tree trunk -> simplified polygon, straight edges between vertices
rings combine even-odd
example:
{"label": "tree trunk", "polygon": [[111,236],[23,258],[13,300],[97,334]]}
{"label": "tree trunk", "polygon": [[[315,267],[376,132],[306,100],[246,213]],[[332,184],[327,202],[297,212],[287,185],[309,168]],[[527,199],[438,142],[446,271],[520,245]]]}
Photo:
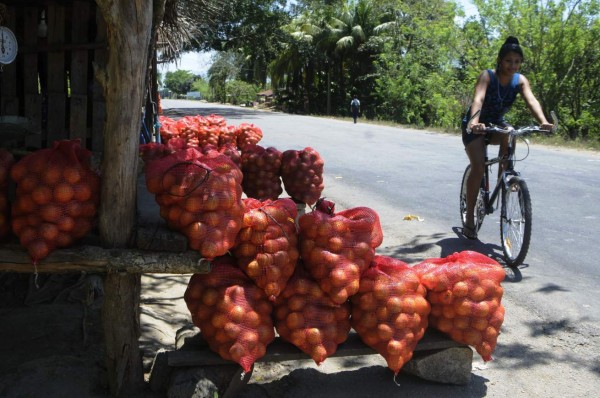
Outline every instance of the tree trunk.
{"label": "tree trunk", "polygon": [[[104,130],[104,146],[102,168],[102,185],[99,224],[99,231],[104,246],[112,248],[129,247],[135,234],[137,171],[141,111],[146,86],[145,81],[148,59],[148,52],[152,31],[154,5],[152,1],[140,0],[117,1],[109,0],[95,0],[106,22],[109,50],[107,66],[95,65],[95,75],[103,89],[106,102],[106,118]],[[108,274],[105,281],[105,295],[102,313],[105,339],[108,383],[113,396],[131,396],[142,390],[144,384],[143,371],[138,339],[140,331],[139,324],[140,274],[113,273]]]}

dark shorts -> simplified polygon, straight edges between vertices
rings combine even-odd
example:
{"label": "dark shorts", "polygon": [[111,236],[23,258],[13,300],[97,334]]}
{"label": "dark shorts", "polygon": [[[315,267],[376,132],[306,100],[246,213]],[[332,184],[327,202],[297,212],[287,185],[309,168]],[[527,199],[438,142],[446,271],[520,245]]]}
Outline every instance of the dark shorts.
{"label": "dark shorts", "polygon": [[[466,129],[467,125],[465,121],[461,124],[462,136],[462,141],[465,147],[473,141],[479,138],[481,138],[485,137],[485,135],[479,134],[467,133]],[[497,123],[496,125],[503,127],[508,127],[512,126],[510,124],[506,122],[501,122],[503,123]]]}

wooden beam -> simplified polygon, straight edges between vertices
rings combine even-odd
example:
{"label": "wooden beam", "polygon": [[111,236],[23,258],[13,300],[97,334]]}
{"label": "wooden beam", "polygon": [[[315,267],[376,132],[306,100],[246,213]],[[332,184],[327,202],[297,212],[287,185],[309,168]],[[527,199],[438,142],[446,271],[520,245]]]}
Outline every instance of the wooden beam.
{"label": "wooden beam", "polygon": [[[167,352],[168,365],[174,367],[234,364],[233,361],[223,359],[216,353],[210,350],[209,346],[200,339],[195,338],[193,346],[184,345],[180,350]],[[292,344],[277,337],[267,348],[266,354],[255,362],[275,362],[312,359],[311,357]],[[414,352],[423,351],[438,350],[455,347],[465,347],[465,345],[457,343],[436,330],[429,328],[416,346]],[[363,343],[359,335],[352,330],[346,341],[339,345],[335,353],[327,358],[369,355],[378,354],[375,350]]]}
{"label": "wooden beam", "polygon": [[155,252],[143,250],[123,249],[105,249],[95,246],[81,246],[76,248],[57,250],[41,261],[34,267],[26,251],[18,245],[8,245],[0,249],[0,272],[33,273],[56,273],[79,272],[101,273],[120,272],[133,274],[150,273],[168,273],[177,274],[206,273],[210,271],[210,262],[202,258],[198,252],[188,251],[182,253],[160,252]]}

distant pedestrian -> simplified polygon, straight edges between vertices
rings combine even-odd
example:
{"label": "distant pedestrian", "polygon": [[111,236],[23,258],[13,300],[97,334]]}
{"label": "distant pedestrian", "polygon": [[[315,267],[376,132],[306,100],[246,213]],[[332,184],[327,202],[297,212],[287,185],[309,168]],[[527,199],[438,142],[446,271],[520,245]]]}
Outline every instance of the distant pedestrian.
{"label": "distant pedestrian", "polygon": [[356,124],[358,115],[360,111],[360,101],[358,100],[357,95],[354,95],[352,100],[350,104],[350,108],[353,119],[355,124]]}

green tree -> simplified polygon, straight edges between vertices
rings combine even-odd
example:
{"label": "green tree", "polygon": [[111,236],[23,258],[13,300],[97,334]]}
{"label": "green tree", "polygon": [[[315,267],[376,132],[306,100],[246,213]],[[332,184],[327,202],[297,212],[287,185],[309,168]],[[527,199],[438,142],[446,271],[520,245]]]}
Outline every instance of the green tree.
{"label": "green tree", "polygon": [[226,87],[226,93],[228,100],[227,102],[231,103],[234,105],[248,104],[253,102],[256,98],[256,94],[259,92],[259,88],[256,86],[240,80],[233,80],[227,82]]}
{"label": "green tree", "polygon": [[226,86],[227,82],[238,79],[243,68],[244,62],[244,56],[240,52],[232,51],[225,51],[223,52],[218,52],[213,59],[213,62],[208,72],[209,84],[214,100],[221,102],[228,102]]}
{"label": "green tree", "polygon": [[174,72],[167,72],[165,75],[164,84],[166,88],[177,94],[182,95],[190,91],[192,84],[196,77],[190,71],[184,70],[178,70]]}
{"label": "green tree", "polygon": [[191,91],[196,91],[200,92],[202,98],[207,100],[212,101],[211,90],[208,82],[204,79],[200,77],[193,81],[191,88]]}
{"label": "green tree", "polygon": [[377,117],[385,119],[391,119],[400,123],[430,126],[448,127],[457,125],[461,111],[460,96],[460,86],[457,82],[457,61],[456,50],[458,37],[454,20],[456,9],[454,4],[439,0],[426,2],[412,1],[397,3],[394,8],[395,18],[379,28],[386,37],[386,49],[378,58],[377,65],[376,93],[378,98]]}

